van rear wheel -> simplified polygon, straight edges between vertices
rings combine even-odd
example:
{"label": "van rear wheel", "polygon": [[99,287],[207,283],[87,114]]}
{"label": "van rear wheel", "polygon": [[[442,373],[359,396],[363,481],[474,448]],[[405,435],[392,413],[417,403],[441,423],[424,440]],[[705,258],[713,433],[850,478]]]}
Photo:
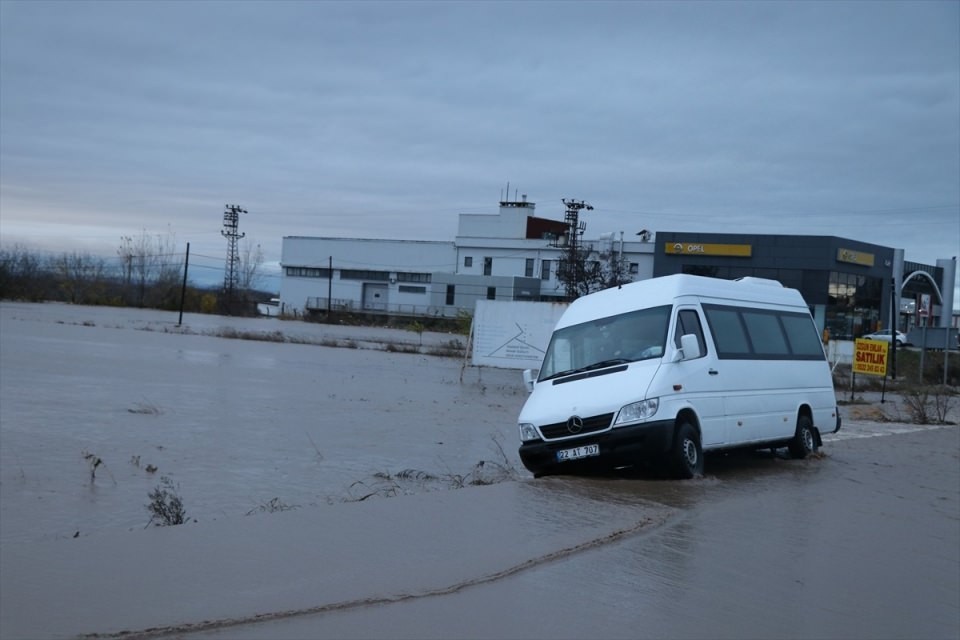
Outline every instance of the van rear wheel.
{"label": "van rear wheel", "polygon": [[804,459],[810,454],[815,453],[817,449],[816,438],[812,422],[809,416],[805,415],[801,415],[798,419],[795,435],[789,442],[788,447],[792,457],[796,459]]}
{"label": "van rear wheel", "polygon": [[674,469],[678,477],[682,479],[690,479],[703,474],[704,466],[703,455],[699,437],[695,428],[688,422],[682,422],[677,431],[672,454],[674,465]]}

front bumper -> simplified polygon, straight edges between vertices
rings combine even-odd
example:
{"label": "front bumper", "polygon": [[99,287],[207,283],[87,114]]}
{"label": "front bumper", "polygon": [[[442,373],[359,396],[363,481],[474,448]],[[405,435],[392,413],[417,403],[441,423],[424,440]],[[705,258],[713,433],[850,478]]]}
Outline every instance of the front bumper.
{"label": "front bumper", "polygon": [[[673,443],[675,422],[671,419],[615,428],[605,432],[567,440],[546,442],[542,440],[523,443],[518,452],[525,467],[535,475],[573,473],[587,468],[627,466],[646,459],[658,457],[669,451]],[[577,460],[557,462],[557,451],[591,444],[599,444],[599,455]]]}

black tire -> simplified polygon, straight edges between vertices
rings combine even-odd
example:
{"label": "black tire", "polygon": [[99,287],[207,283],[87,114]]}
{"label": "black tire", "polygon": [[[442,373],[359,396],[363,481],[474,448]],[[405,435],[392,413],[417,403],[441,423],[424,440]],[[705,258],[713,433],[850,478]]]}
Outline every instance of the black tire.
{"label": "black tire", "polygon": [[817,440],[813,425],[809,416],[805,415],[801,415],[798,419],[795,435],[789,442],[788,447],[792,457],[796,459],[804,459],[810,454],[815,453],[817,449]]}
{"label": "black tire", "polygon": [[672,453],[674,470],[677,476],[682,479],[688,479],[703,475],[704,465],[703,455],[699,436],[695,428],[689,422],[682,422],[677,430]]}

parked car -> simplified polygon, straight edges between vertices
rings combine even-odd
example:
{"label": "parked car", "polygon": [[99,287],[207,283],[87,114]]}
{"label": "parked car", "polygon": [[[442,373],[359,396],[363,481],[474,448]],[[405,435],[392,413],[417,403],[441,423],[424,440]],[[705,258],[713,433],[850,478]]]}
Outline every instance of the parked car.
{"label": "parked car", "polygon": [[[870,334],[864,335],[863,338],[873,340],[891,342],[891,330],[882,330]],[[906,335],[900,331],[896,331],[896,342],[897,346],[911,345],[912,343],[908,340]]]}

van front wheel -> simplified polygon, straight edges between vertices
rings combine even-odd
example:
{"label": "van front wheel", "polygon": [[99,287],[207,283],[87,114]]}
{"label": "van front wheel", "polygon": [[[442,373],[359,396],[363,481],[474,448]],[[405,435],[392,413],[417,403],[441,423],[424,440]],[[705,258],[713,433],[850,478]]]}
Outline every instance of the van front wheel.
{"label": "van front wheel", "polygon": [[795,435],[789,442],[788,447],[792,457],[796,459],[803,459],[815,452],[817,448],[815,435],[812,422],[809,416],[805,415],[801,415],[798,419]]}
{"label": "van front wheel", "polygon": [[704,465],[702,449],[696,429],[689,422],[683,422],[678,429],[674,445],[673,453],[675,471],[680,478],[689,479],[703,474]]}

